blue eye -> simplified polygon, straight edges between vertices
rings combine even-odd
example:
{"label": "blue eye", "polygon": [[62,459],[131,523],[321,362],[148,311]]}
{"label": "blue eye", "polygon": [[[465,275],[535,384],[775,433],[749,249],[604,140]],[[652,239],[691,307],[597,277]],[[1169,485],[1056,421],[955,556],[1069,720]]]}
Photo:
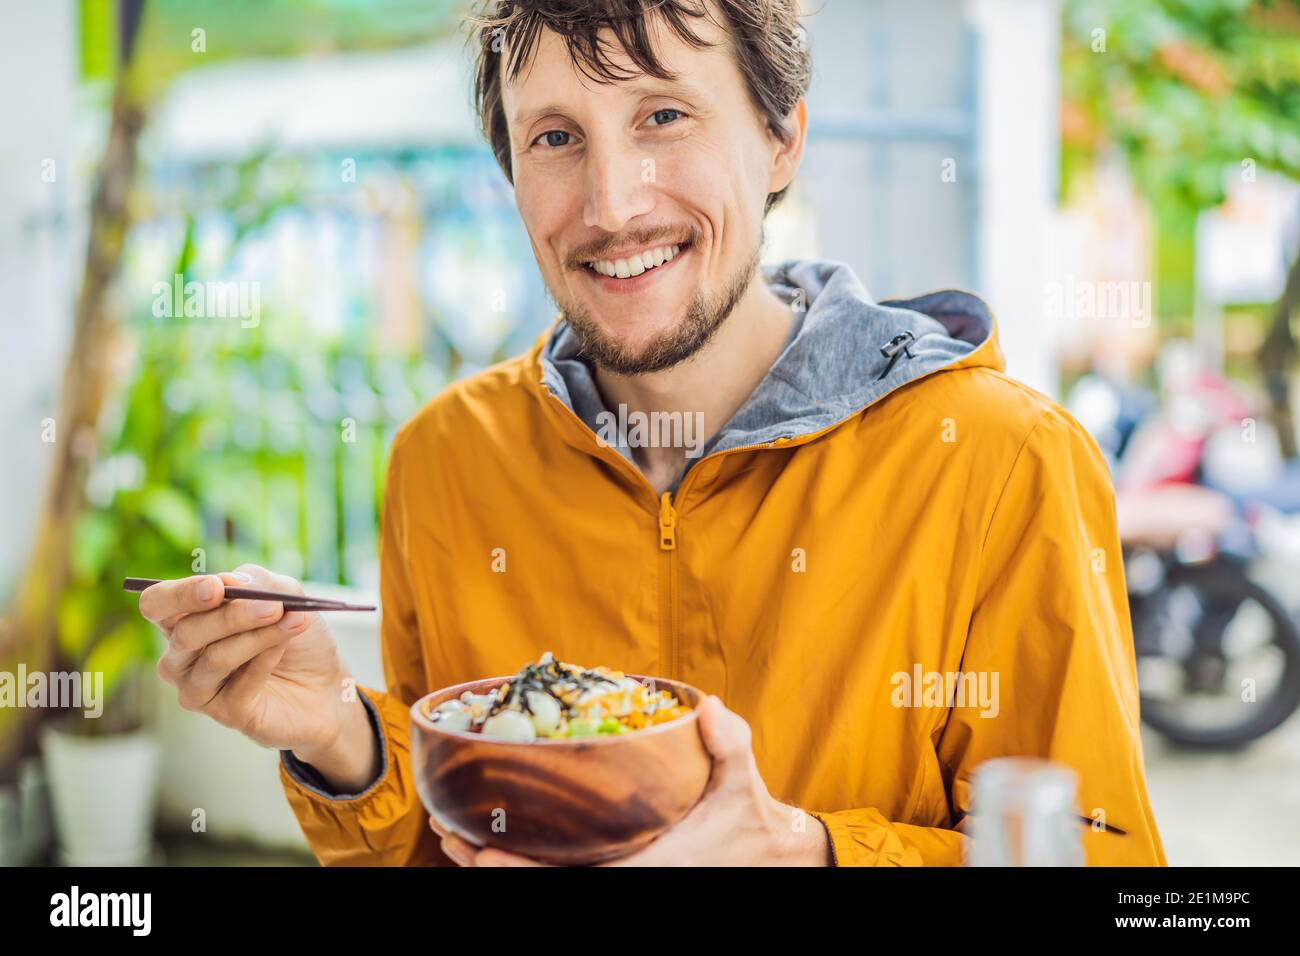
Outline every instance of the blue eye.
{"label": "blue eye", "polygon": [[534,144],[545,140],[546,145],[553,148],[559,148],[569,144],[570,134],[567,132],[559,130],[550,130],[540,135],[534,142]]}
{"label": "blue eye", "polygon": [[651,118],[654,122],[654,125],[666,125],[670,123],[684,115],[681,111],[673,109],[661,109],[652,114]]}

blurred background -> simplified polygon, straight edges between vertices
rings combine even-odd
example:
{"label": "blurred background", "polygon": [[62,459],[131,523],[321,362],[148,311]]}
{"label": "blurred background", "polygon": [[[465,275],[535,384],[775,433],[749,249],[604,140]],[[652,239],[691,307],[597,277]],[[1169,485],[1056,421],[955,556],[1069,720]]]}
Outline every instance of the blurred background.
{"label": "blurred background", "polygon": [[[506,182],[475,130],[460,2],[432,0],[47,0],[0,0],[0,302],[0,616],[0,673],[77,670],[105,675],[102,718],[0,705],[0,862],[312,863],[276,778],[277,755],[180,708],[153,675],[158,641],[116,584],[129,573],[172,577],[257,562],[308,580],[308,591],[373,599],[377,589],[376,527],[388,443],[397,427],[448,382],[525,349],[552,317]],[[1285,0],[822,0],[804,5],[815,65],[806,163],[786,202],[768,220],[768,259],[815,255],[849,262],[878,299],[958,286],[992,303],[1011,374],[1068,404],[1112,459],[1130,582],[1151,796],[1172,865],[1300,863],[1300,474],[1296,453],[1296,319],[1300,290],[1300,2]],[[383,686],[374,621],[336,621],[342,651],[361,683]],[[226,284],[229,318],[185,318],[184,283]]]}

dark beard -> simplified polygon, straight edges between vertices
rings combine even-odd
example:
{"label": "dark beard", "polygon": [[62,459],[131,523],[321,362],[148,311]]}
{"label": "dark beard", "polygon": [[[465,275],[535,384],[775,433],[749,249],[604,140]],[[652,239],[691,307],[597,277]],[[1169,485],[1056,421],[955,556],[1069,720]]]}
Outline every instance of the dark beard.
{"label": "dark beard", "polygon": [[713,297],[697,292],[680,323],[656,336],[638,352],[632,352],[606,334],[585,310],[573,304],[558,303],[564,317],[578,338],[581,358],[610,373],[629,376],[660,372],[678,365],[697,353],[711,340],[749,288],[759,264],[759,250],[755,250],[749,261],[732,276],[719,296]]}

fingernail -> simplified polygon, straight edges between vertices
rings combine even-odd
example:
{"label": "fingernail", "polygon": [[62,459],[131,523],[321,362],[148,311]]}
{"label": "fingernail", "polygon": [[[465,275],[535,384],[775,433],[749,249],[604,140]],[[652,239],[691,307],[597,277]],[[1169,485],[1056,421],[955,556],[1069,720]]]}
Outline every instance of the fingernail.
{"label": "fingernail", "polygon": [[199,600],[205,602],[211,600],[216,594],[216,582],[211,578],[205,578],[197,584],[195,592]]}
{"label": "fingernail", "polygon": [[232,576],[246,583],[252,583],[253,580],[252,576],[244,572],[237,571],[227,572]]}
{"label": "fingernail", "polygon": [[298,630],[305,626],[308,620],[308,615],[303,612],[288,612],[283,616],[279,622],[279,627],[287,631],[291,631]]}

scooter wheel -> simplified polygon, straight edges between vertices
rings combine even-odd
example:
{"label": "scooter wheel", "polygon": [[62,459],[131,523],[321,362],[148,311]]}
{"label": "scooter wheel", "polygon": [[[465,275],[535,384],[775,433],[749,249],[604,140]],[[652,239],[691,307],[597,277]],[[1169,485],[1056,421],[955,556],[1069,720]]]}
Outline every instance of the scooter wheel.
{"label": "scooter wheel", "polygon": [[[1203,565],[1170,565],[1161,589],[1166,595],[1146,594],[1133,601],[1133,626],[1139,648],[1157,646],[1150,629],[1163,626],[1159,610],[1163,597],[1179,589],[1191,589],[1203,607],[1229,612],[1207,617],[1197,624],[1203,630],[1195,636],[1198,644],[1222,647],[1226,625],[1243,604],[1253,603],[1264,612],[1271,632],[1271,645],[1280,652],[1281,670],[1267,697],[1240,706],[1245,719],[1209,724],[1188,720],[1188,699],[1155,698],[1144,691],[1141,695],[1141,720],[1168,740],[1181,747],[1205,750],[1235,750],[1269,733],[1289,718],[1300,706],[1300,632],[1286,608],[1273,595],[1250,579],[1246,567],[1239,560],[1222,557]],[[1201,678],[1189,668],[1185,676],[1192,683]]]}

